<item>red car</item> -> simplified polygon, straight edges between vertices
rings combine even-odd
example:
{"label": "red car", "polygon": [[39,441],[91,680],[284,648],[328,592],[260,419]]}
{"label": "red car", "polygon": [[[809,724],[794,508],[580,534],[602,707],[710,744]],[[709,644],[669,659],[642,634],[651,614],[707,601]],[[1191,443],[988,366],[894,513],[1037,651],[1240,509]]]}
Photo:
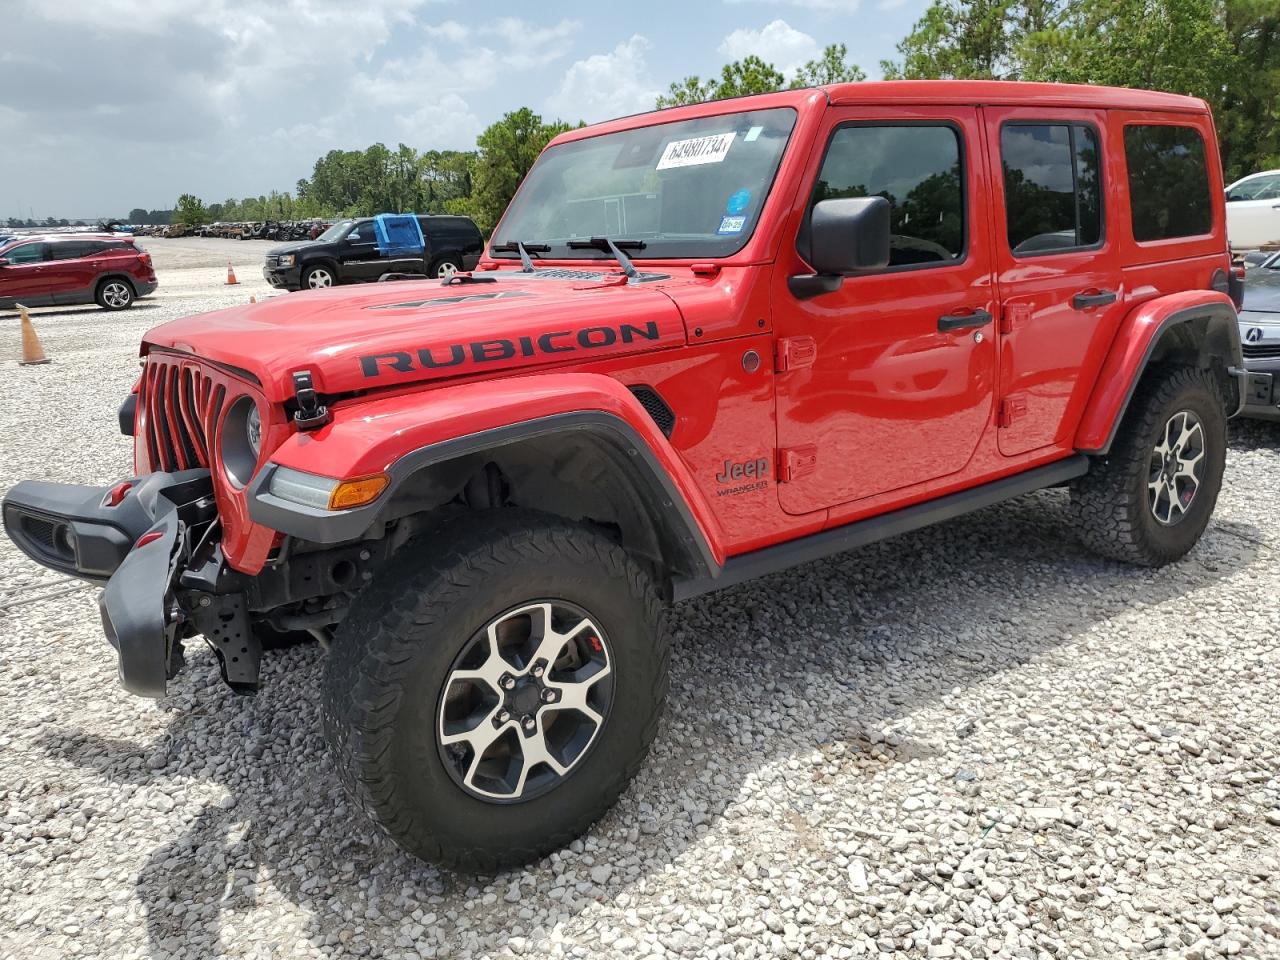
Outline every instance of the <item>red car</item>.
{"label": "red car", "polygon": [[158,285],[150,255],[136,245],[132,237],[110,234],[66,234],[57,235],[14,237],[0,245],[0,308],[11,308],[19,303],[28,307],[95,303],[108,310],[127,309],[137,298],[151,295]]}
{"label": "red car", "polygon": [[[637,771],[658,725],[673,641],[667,606],[1051,486],[1069,490],[1037,501],[1102,556],[1155,568],[1193,549],[1213,514],[1226,460],[1227,420],[1243,406],[1245,377],[1217,143],[1207,104],[1187,97],[1133,90],[996,82],[909,81],[838,85],[685,106],[569,131],[554,139],[528,173],[473,274],[310,291],[167,323],[144,336],[142,376],[120,417],[134,444],[135,476],[104,487],[25,481],[8,491],[2,512],[8,536],[38,563],[106,586],[100,606],[126,689],[157,698],[183,664],[183,640],[204,637],[234,690],[255,691],[268,630],[312,630],[328,644],[321,707],[337,772],[366,811],[404,848],[422,857],[489,870],[538,857],[568,842],[601,816]],[[811,669],[816,639],[758,636],[741,615],[744,657],[760,642],[799,642],[797,668]],[[972,582],[998,609],[1000,588],[976,566]],[[1044,543],[1044,561],[1075,548]]]}

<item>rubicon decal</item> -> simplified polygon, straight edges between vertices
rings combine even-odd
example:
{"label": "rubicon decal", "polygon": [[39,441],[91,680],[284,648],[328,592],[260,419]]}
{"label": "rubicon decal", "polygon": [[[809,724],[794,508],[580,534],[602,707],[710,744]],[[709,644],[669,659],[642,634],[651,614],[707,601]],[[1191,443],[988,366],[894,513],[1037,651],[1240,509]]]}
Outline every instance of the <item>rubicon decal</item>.
{"label": "rubicon decal", "polygon": [[632,344],[643,341],[660,341],[660,333],[656,322],[648,321],[642,325],[626,324],[587,327],[575,330],[554,330],[531,336],[493,339],[393,351],[358,358],[365,378],[377,378],[387,374],[456,367],[470,362],[475,364],[508,360],[515,358],[554,357],[558,355],[611,347],[617,344]]}

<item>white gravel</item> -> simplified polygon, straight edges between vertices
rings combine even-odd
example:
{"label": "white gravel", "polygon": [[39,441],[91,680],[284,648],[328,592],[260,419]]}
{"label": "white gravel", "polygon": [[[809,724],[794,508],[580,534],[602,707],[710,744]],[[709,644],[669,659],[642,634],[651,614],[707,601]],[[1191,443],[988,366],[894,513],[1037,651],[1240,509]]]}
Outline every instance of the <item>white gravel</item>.
{"label": "white gravel", "polygon": [[[1096,560],[1074,544],[1060,491],[1048,491],[950,524],[678,607],[669,716],[646,767],[614,811],[573,847],[525,870],[484,878],[444,872],[411,861],[362,821],[344,797],[324,755],[316,707],[321,650],[301,647],[268,656],[264,692],[242,700],[220,685],[211,656],[189,645],[190,667],[159,705],[120,690],[90,588],[73,588],[0,544],[0,956],[17,958],[534,957],[1098,957],[1280,957],[1280,521],[1280,426],[1236,423],[1219,510],[1202,544],[1183,563],[1154,572]],[[0,314],[0,488],[26,476],[101,483],[129,472],[128,443],[116,433],[115,409],[135,378],[138,334],[160,320],[245,300],[255,287],[221,288],[207,266],[162,267],[159,297],[121,316],[89,310],[39,312],[37,326],[54,364],[17,368],[17,322]]]}

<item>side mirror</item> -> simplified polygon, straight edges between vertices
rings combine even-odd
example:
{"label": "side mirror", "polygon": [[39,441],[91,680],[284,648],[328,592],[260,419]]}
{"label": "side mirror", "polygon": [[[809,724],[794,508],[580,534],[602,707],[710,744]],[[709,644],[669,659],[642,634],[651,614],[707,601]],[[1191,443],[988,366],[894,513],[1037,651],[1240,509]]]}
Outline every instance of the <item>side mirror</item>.
{"label": "side mirror", "polygon": [[9,260],[5,258],[0,258],[0,267],[4,267],[9,265]]}
{"label": "side mirror", "polygon": [[883,196],[823,200],[815,205],[802,231],[799,245],[802,255],[815,269],[816,273],[789,277],[788,284],[794,296],[804,299],[838,290],[846,276],[883,269],[888,266],[890,254],[890,205]]}

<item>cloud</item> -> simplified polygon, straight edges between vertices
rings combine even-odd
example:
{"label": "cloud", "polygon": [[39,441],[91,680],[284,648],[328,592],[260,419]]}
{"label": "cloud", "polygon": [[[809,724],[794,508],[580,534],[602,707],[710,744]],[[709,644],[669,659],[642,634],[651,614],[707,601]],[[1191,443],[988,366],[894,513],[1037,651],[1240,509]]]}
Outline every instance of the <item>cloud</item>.
{"label": "cloud", "polygon": [[0,57],[0,139],[41,151],[38,171],[28,151],[0,151],[0,217],[23,213],[32,205],[59,216],[100,215],[133,205],[168,206],[181,191],[194,191],[209,200],[290,188],[322,152],[401,140],[421,148],[470,148],[483,125],[471,103],[476,94],[511,82],[512,72],[543,70],[567,54],[582,25],[577,19],[447,19],[449,9],[430,0],[297,0],[265,4],[249,0],[113,0],[9,0],[4,12],[5,42]]}
{"label": "cloud", "polygon": [[570,122],[580,119],[593,122],[652,109],[659,92],[649,76],[645,55],[652,45],[644,36],[637,34],[619,44],[609,53],[596,54],[577,61],[568,68],[556,92],[546,101],[549,112]]}
{"label": "cloud", "polygon": [[786,75],[790,75],[797,68],[820,54],[821,48],[813,37],[792,27],[782,19],[775,19],[759,30],[741,28],[727,34],[717,51],[732,61],[754,54],[771,63]]}
{"label": "cloud", "polygon": [[802,9],[824,12],[852,13],[860,7],[860,0],[726,0],[728,4],[767,3],[774,7],[786,5]]}

